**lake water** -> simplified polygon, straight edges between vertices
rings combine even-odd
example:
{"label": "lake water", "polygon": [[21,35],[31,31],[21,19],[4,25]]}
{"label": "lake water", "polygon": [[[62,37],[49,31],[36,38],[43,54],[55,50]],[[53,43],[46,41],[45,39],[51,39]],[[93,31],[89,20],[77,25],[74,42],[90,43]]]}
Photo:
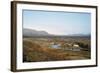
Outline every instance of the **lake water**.
{"label": "lake water", "polygon": [[51,48],[60,49],[60,47],[61,49],[60,44],[55,44],[54,46],[54,44],[50,46]]}
{"label": "lake water", "polygon": [[[61,49],[61,45],[59,44],[54,44],[50,46],[50,48],[59,49]],[[80,48],[72,48],[68,49],[70,48],[65,48],[65,50],[77,51],[80,51],[82,49]]]}

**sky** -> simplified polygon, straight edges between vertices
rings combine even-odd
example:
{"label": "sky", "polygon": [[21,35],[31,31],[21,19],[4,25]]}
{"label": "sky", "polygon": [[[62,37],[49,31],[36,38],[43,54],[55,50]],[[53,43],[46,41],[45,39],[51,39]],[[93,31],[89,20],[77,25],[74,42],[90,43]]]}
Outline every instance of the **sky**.
{"label": "sky", "polygon": [[23,28],[33,29],[36,30],[41,31],[45,31],[49,33],[50,34],[63,35],[78,34],[90,34],[91,32],[91,15],[90,13],[86,13],[70,12],[64,12],[56,11],[58,12],[50,11],[41,11],[37,10],[39,11],[33,10],[23,10]]}

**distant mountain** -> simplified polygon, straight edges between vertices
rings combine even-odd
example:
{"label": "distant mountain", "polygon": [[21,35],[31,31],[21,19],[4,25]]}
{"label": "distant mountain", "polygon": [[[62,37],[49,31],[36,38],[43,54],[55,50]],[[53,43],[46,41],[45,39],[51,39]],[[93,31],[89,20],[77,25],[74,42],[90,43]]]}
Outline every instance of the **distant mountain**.
{"label": "distant mountain", "polygon": [[64,37],[62,36],[71,37],[91,37],[91,35],[89,34],[75,34],[63,35],[50,34],[48,32],[44,31],[36,31],[38,30],[24,28],[23,31],[23,36],[28,37],[43,36],[56,37],[56,36],[59,37]]}
{"label": "distant mountain", "polygon": [[30,36],[28,37],[37,36],[49,36],[50,34],[48,32],[44,31],[39,31],[31,29],[28,29],[24,28],[23,31],[23,36]]}
{"label": "distant mountain", "polygon": [[91,34],[69,34],[69,36],[91,36]]}

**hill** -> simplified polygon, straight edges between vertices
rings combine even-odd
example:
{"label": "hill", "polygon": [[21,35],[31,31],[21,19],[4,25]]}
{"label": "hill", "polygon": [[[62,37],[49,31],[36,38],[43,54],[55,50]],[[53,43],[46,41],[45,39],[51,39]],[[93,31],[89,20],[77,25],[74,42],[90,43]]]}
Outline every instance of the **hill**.
{"label": "hill", "polygon": [[30,36],[28,37],[37,36],[49,36],[50,34],[48,32],[44,31],[39,31],[31,29],[28,29],[24,28],[23,31],[23,36]]}

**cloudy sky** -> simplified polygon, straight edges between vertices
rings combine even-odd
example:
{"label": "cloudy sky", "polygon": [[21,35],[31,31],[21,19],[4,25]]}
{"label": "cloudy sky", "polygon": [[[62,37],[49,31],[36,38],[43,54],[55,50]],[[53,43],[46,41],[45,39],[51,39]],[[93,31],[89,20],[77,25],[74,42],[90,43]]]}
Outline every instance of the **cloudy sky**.
{"label": "cloudy sky", "polygon": [[63,35],[76,34],[90,34],[91,30],[91,14],[89,13],[83,13],[67,12],[60,12],[44,11],[28,10],[23,10],[23,28],[27,28],[41,31],[45,31],[51,34]]}

